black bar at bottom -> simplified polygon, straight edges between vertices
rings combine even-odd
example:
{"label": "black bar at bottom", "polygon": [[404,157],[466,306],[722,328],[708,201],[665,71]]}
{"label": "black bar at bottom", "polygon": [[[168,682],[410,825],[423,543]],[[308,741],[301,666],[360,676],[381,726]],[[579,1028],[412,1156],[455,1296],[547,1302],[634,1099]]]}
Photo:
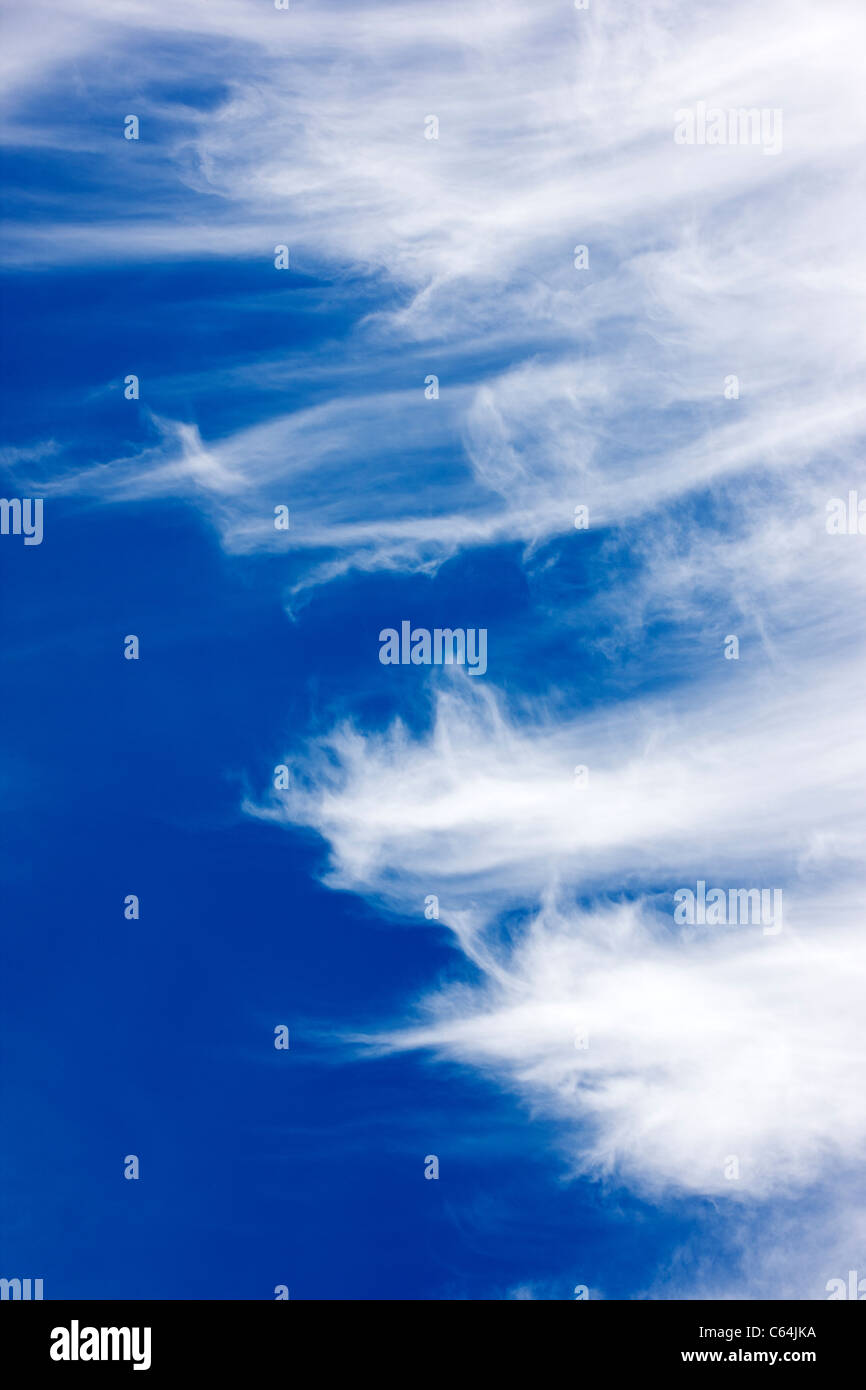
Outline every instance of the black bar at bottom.
{"label": "black bar at bottom", "polygon": [[[577,1302],[538,1323],[529,1311],[510,1316],[495,1341],[499,1321],[494,1311],[470,1313],[466,1303],[453,1302],[451,1312],[415,1302],[388,1304],[380,1312],[375,1302],[184,1302],[62,1301],[0,1303],[0,1368],[4,1372],[99,1376],[100,1370],[159,1379],[161,1375],[194,1372],[197,1386],[220,1383],[232,1372],[273,1369],[301,1371],[304,1354],[312,1356],[317,1376],[345,1360],[357,1371],[392,1370],[410,1379],[429,1377],[439,1364],[448,1376],[463,1361],[467,1337],[477,1357],[522,1351],[528,1356],[568,1353],[577,1368],[644,1374],[700,1366],[785,1368],[798,1365],[826,1374],[846,1369],[849,1376],[862,1367],[863,1311],[833,1302]],[[529,1341],[542,1333],[554,1343]]]}

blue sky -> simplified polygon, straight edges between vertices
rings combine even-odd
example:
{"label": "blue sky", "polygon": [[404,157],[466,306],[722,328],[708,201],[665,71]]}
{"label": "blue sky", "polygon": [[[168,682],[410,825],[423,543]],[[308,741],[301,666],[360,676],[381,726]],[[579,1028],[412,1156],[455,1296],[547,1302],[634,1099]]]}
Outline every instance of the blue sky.
{"label": "blue sky", "polygon": [[[2,495],[44,499],[43,543],[0,535],[5,948],[1,1274],[44,1278],[46,1297],[237,1298],[413,1299],[564,1298],[825,1297],[826,1281],[865,1267],[862,894],[864,534],[832,535],[825,521],[831,498],[864,497],[864,286],[858,245],[858,6],[733,5],[723,27],[687,6],[439,6],[219,3],[183,10],[152,0],[123,15],[94,0],[59,13],[40,2],[6,18]],[[488,671],[381,664],[380,631],[415,625],[487,630]],[[697,105],[783,111],[782,148],[676,144],[674,113]],[[785,925],[676,923],[673,893],[696,884],[781,890]],[[139,1181],[123,1178],[125,1155],[139,1155]]]}

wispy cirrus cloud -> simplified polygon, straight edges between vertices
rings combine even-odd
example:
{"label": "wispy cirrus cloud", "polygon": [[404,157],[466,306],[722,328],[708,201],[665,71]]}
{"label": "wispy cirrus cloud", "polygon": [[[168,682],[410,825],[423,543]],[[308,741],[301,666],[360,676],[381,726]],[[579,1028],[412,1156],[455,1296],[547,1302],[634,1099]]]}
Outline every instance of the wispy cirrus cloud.
{"label": "wispy cirrus cloud", "polygon": [[[86,222],[41,223],[30,211],[18,252],[13,225],[6,243],[17,265],[212,256],[269,260],[276,242],[289,241],[297,271],[342,278],[384,273],[400,300],[366,320],[354,349],[380,355],[384,374],[425,342],[430,360],[399,404],[391,391],[346,401],[337,382],[332,404],[199,440],[195,419],[169,421],[163,445],[122,459],[103,458],[64,482],[109,498],[185,493],[189,483],[230,549],[273,548],[270,491],[278,484],[295,517],[294,545],[320,552],[296,581],[303,587],[359,568],[430,568],[462,548],[514,539],[533,543],[567,531],[575,502],[588,502],[602,526],[755,469],[811,467],[818,451],[857,461],[863,440],[864,279],[848,229],[863,211],[857,168],[856,40],[864,21],[855,5],[733,7],[724,31],[678,3],[635,19],[595,9],[563,15],[562,5],[470,5],[457,29],[436,10],[423,15],[399,5],[269,12],[257,5],[212,5],[195,18],[211,41],[196,57],[185,18],[153,0],[107,24],[100,5],[89,6],[54,36],[57,63],[74,51],[100,102],[120,100],[124,46],[141,43],[136,93],[155,130],[132,147],[106,128],[100,162],[137,161],[127,215],[91,194]],[[674,112],[697,101],[784,110],[785,148],[773,159],[750,147],[684,148],[673,143]],[[166,45],[223,94],[175,110],[164,98]],[[26,27],[7,140],[23,139],[40,121],[26,106],[28,64],[50,63],[52,50],[31,53]],[[345,467],[364,469],[371,482],[345,506],[322,459],[340,452]],[[435,484],[445,437],[463,464],[444,490]],[[439,401],[423,398],[428,370],[442,377]],[[235,476],[214,509],[208,482]],[[589,246],[589,270],[573,268],[574,244]],[[731,373],[740,380],[739,400],[722,398]],[[423,138],[429,112],[439,119],[438,140]]]}
{"label": "wispy cirrus cloud", "polygon": [[[404,1019],[355,1040],[375,1053],[420,1050],[494,1078],[558,1126],[565,1171],[631,1189],[660,1204],[704,1195],[719,1205],[699,1220],[704,1236],[646,1291],[650,1297],[824,1297],[824,1282],[859,1256],[844,1210],[857,1214],[866,1128],[860,1092],[865,1048],[861,996],[866,966],[857,875],[864,834],[862,791],[866,747],[848,717],[860,680],[854,667],[772,694],[747,681],[721,700],[712,680],[658,704],[625,702],[578,719],[510,713],[493,697],[458,689],[440,697],[430,735],[414,736],[399,724],[376,736],[343,727],[295,764],[293,786],[250,812],[318,831],[330,848],[329,884],[356,891],[425,932],[430,895],[469,967],[459,980],[427,992]],[[699,879],[725,888],[776,885],[785,897],[782,930],[766,934],[758,923],[682,926],[674,919],[672,892]],[[578,787],[571,774],[575,759],[590,764],[590,785]]]}
{"label": "wispy cirrus cloud", "polygon": [[[854,228],[863,222],[862,8],[852,1],[728,6],[723,22],[682,2],[578,12],[560,3],[435,6],[296,6],[286,15],[256,4],[212,3],[189,12],[146,0],[108,16],[95,0],[71,14],[36,4],[50,24],[13,23],[6,142],[45,146],[54,129],[30,98],[48,70],[68,66],[100,120],[70,123],[66,148],[92,172],[86,215],[28,201],[7,227],[6,263],[19,271],[208,260],[268,264],[284,242],[313,303],[363,301],[341,341],[271,352],[157,384],[138,446],[95,450],[83,467],[54,454],[9,457],[50,495],[88,494],[107,504],[180,496],[203,510],[230,555],[284,550],[289,598],[358,570],[431,573],[458,553],[507,542],[521,544],[536,624],[518,653],[489,675],[509,693],[444,689],[425,734],[342,725],[299,758],[292,791],[250,811],[319,832],[331,851],[330,882],[418,920],[431,892],[467,961],[464,983],[432,993],[410,1020],[370,1030],[376,1048],[424,1049],[490,1075],[560,1122],[569,1171],[627,1183],[661,1201],[683,1192],[724,1202],[731,1233],[760,1229],[766,1255],[751,1287],[813,1288],[811,1272],[786,1283],[767,1254],[770,1210],[854,1172],[863,1155],[862,914],[855,870],[865,831],[861,538],[827,535],[825,502],[863,484],[864,273]],[[680,931],[665,900],[697,878],[784,889],[785,929],[770,940],[752,928]],[[780,149],[676,145],[675,112],[696,104],[780,110],[785,135]],[[532,703],[521,683],[536,635],[553,644],[573,634],[608,671],[588,709],[562,688]],[[315,404],[256,406],[229,428],[205,428],[207,408],[225,389],[269,392],[298,360],[318,380]],[[165,83],[181,63],[202,90],[173,103]],[[576,594],[555,575],[593,540]],[[119,129],[128,109],[142,116],[142,142],[124,145]],[[720,643],[731,629],[745,640],[740,664],[723,662]],[[831,1204],[833,1252],[839,1252],[845,1195]],[[273,505],[291,508],[292,531],[275,535]],[[589,538],[573,529],[575,505],[589,506]],[[590,787],[576,788],[573,765],[589,765]],[[440,378],[438,400],[423,393],[429,373]],[[373,310],[361,291],[383,287]]]}

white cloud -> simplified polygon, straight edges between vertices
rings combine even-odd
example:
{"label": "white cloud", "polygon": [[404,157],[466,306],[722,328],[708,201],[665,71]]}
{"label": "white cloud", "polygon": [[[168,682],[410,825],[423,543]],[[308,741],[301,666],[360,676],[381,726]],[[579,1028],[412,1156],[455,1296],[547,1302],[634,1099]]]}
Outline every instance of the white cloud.
{"label": "white cloud", "polygon": [[[192,420],[156,419],[158,438],[140,454],[42,478],[49,491],[94,491],[107,501],[182,495],[204,508],[230,552],[274,547],[273,505],[291,507],[292,582],[297,590],[358,568],[432,569],[460,549],[506,540],[525,542],[530,574],[542,541],[570,538],[576,502],[610,535],[587,593],[539,619],[582,634],[592,654],[619,658],[651,619],[676,627],[647,657],[648,675],[668,674],[671,691],[564,716],[560,691],[535,708],[446,684],[427,737],[395,725],[378,737],[344,727],[310,751],[291,793],[257,812],[316,829],[330,844],[333,882],[419,919],[430,891],[476,971],[475,983],[440,993],[378,1045],[427,1048],[489,1072],[561,1120],[573,1170],[620,1177],[648,1193],[703,1192],[734,1203],[797,1194],[863,1159],[862,914],[856,868],[866,826],[861,537],[827,537],[824,502],[863,483],[864,274],[856,230],[863,223],[861,63],[866,17],[856,0],[731,5],[720,15],[682,2],[618,7],[466,1],[459,20],[439,5],[296,6],[287,16],[255,3],[77,5],[74,13],[37,1],[9,27],[9,140],[47,144],[59,118],[35,113],[31,97],[51,69],[71,68],[123,117],[128,71],[146,134],[135,152],[105,137],[105,161],[132,154],[153,197],[125,207],[96,190],[81,222],[36,221],[10,228],[7,257],[17,267],[190,258],[262,258],[285,240],[301,275],[326,276],[350,297],[355,277],[383,278],[388,306],[366,319],[334,367],[333,398],[207,439]],[[785,929],[775,938],[748,927],[684,933],[660,915],[660,894],[695,881],[784,887]],[[783,151],[674,145],[674,112],[697,102],[783,110]],[[200,78],[228,76],[225,99],[149,147],[148,119],[167,115],[150,90],[173,43]],[[733,611],[746,644],[740,665],[722,663],[720,647]],[[382,384],[365,391],[346,361],[369,351]],[[66,130],[70,149],[93,151],[95,136],[80,120]],[[243,366],[249,383],[274,381],[274,357]],[[423,400],[425,372],[441,375],[441,400]],[[590,246],[590,270],[573,268],[573,246]],[[440,139],[423,139],[427,114],[439,115]],[[578,791],[571,770],[588,764],[590,788]],[[587,1025],[591,1047],[574,1049],[574,1028]],[[722,396],[728,375],[739,377],[739,400]],[[723,1176],[729,1155],[741,1160],[736,1183]]]}
{"label": "white cloud", "polygon": [[[862,670],[841,665],[772,696],[749,676],[723,697],[714,681],[665,701],[625,703],[569,722],[512,720],[493,697],[457,689],[439,698],[435,725],[427,738],[413,738],[398,724],[379,737],[340,728],[298,767],[294,787],[257,812],[316,828],[332,848],[332,884],[355,889],[422,922],[425,896],[436,892],[442,917],[480,973],[479,983],[447,989],[423,1004],[421,1021],[378,1039],[384,1047],[421,1047],[491,1072],[564,1122],[574,1171],[615,1177],[656,1195],[673,1190],[748,1196],[784,1195],[818,1179],[828,1164],[853,1165],[863,1154],[866,1124],[860,1096],[866,1041],[862,1026],[862,982],[866,956],[856,881],[858,847],[863,845],[866,739],[849,717],[862,704]],[[700,879],[715,887],[782,887],[785,919],[779,935],[765,935],[757,925],[692,928],[675,926],[668,895]],[[577,761],[590,765],[590,787],[576,788],[571,769]],[[578,1027],[589,1030],[589,1049],[574,1047]],[[735,1182],[724,1174],[730,1156],[741,1166]]]}
{"label": "white cloud", "polygon": [[[866,735],[849,716],[865,695],[862,668],[839,662],[827,676],[813,675],[773,693],[766,688],[764,663],[755,677],[740,672],[732,686],[720,650],[701,690],[691,682],[665,698],[627,700],[576,718],[509,718],[492,694],[463,693],[464,680],[437,701],[435,724],[426,738],[412,739],[398,722],[382,735],[365,736],[343,725],[317,747],[296,788],[279,803],[291,817],[316,826],[333,844],[337,882],[381,888],[384,868],[404,899],[421,891],[433,872],[446,895],[476,892],[489,905],[516,894],[538,894],[552,878],[580,891],[698,872],[702,865],[727,874],[804,853],[813,833],[863,829]],[[572,773],[577,764],[589,767],[589,786],[581,790]]]}
{"label": "white cloud", "polygon": [[[133,50],[135,86],[145,104],[173,43],[193,78],[221,80],[228,92],[213,108],[185,108],[177,134],[130,149],[106,132],[104,156],[116,187],[118,157],[135,157],[145,185],[159,187],[158,206],[90,197],[86,223],[29,220],[8,252],[17,265],[208,256],[270,259],[274,244],[286,240],[300,274],[384,274],[400,302],[366,321],[352,350],[380,354],[384,380],[426,344],[416,388],[345,399],[339,373],[333,402],[196,443],[195,456],[209,461],[196,479],[188,444],[194,421],[176,421],[158,454],[105,462],[63,483],[116,496],[192,495],[208,512],[230,551],[272,546],[271,491],[294,512],[293,546],[309,553],[293,583],[302,588],[356,568],[431,569],[463,547],[567,534],[575,502],[588,501],[597,526],[628,519],[756,471],[800,472],[831,456],[854,472],[863,443],[864,277],[852,228],[862,222],[860,53],[866,20],[856,3],[732,5],[722,27],[687,4],[574,11],[561,3],[465,4],[457,29],[437,6],[298,7],[285,14],[257,4],[215,3],[189,10],[144,0],[109,17],[96,0],[44,25],[14,25],[10,37],[18,74],[11,93],[10,140],[42,129],[24,100],[49,63],[77,62],[101,100],[118,98]],[[773,159],[750,147],[681,147],[673,142],[674,111],[698,102],[783,109],[785,149]],[[438,459],[426,451],[428,432],[462,458],[462,472],[437,487]],[[348,492],[322,460],[365,471],[371,485]],[[423,400],[426,371],[442,374],[441,400]],[[573,269],[572,247],[590,245],[590,272]],[[740,378],[740,400],[724,401],[722,383],[732,373]],[[427,114],[440,116],[439,140],[423,139]],[[212,489],[222,467],[236,483]],[[66,139],[93,140],[77,123]]]}

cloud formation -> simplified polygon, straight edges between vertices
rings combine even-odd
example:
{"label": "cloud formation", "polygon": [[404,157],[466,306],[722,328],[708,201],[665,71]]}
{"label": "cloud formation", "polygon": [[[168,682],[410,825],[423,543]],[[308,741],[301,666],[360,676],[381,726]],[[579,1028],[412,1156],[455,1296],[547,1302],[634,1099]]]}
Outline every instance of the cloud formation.
{"label": "cloud formation", "polygon": [[[67,149],[105,170],[80,221],[37,206],[7,227],[6,262],[24,272],[152,262],[268,263],[283,242],[313,317],[336,297],[348,307],[345,335],[304,352],[296,344],[158,386],[173,408],[146,402],[148,439],[117,455],[64,458],[62,448],[21,440],[4,457],[16,476],[50,496],[89,495],[106,504],[180,496],[202,510],[229,554],[284,553],[289,600],[361,570],[434,574],[446,560],[482,547],[515,543],[532,593],[533,631],[606,667],[590,701],[558,688],[530,701],[520,665],[492,635],[488,690],[445,676],[426,732],[342,724],[300,752],[291,789],[248,810],[318,832],[330,849],[329,882],[411,918],[431,893],[467,962],[463,983],[431,993],[412,1018],[370,1032],[374,1048],[424,1049],[486,1072],[561,1124],[568,1169],[664,1198],[701,1193],[734,1206],[789,1201],[855,1170],[864,1153],[862,985],[866,963],[858,875],[866,822],[863,646],[864,536],[827,534],[826,502],[866,487],[863,465],[866,282],[855,228],[863,223],[861,64],[866,17],[856,0],[730,5],[720,17],[681,2],[574,10],[559,1],[460,5],[295,6],[289,13],[221,0],[189,8],[142,0],[110,14],[95,0],[66,11],[38,0],[8,28],[7,144],[47,146],[56,127],[31,99],[50,73],[70,69],[109,121],[69,123]],[[770,939],[753,926],[681,929],[672,919],[670,894],[697,881],[783,889],[785,929]],[[677,145],[674,114],[697,104],[783,112],[783,146],[769,158],[755,146]],[[218,430],[199,419],[227,386],[268,402]],[[288,406],[278,395],[294,371],[315,382],[315,402]],[[165,83],[182,65],[206,95],[175,102]],[[139,112],[144,137],[131,149],[118,135],[127,109]],[[578,553],[585,563],[579,595],[555,578]],[[741,662],[725,663],[720,648],[729,632],[742,640]],[[124,88],[125,55],[140,54],[136,89]],[[291,532],[274,533],[274,505],[291,508]],[[110,191],[135,158],[127,199]],[[575,531],[575,506],[589,507],[590,531]],[[844,1228],[844,1195],[827,1221]]]}
{"label": "cloud formation", "polygon": [[[836,671],[832,679],[769,699],[745,685],[722,701],[707,688],[699,705],[693,688],[658,705],[625,703],[566,723],[513,721],[494,698],[459,689],[440,696],[430,735],[413,739],[399,723],[377,737],[340,727],[297,768],[294,786],[257,813],[316,828],[332,848],[331,884],[361,892],[421,923],[428,893],[481,975],[426,1002],[423,1021],[389,1035],[386,1046],[423,1047],[497,1073],[571,1123],[574,1170],[615,1176],[657,1191],[777,1193],[815,1181],[828,1157],[853,1165],[862,1154],[866,1125],[859,1094],[864,1045],[860,1004],[866,955],[854,883],[863,839],[866,738],[853,736],[847,713],[857,688]],[[763,934],[760,925],[680,926],[673,920],[673,892],[700,879],[720,887],[776,887],[784,894],[784,926],[779,936]],[[735,1184],[725,1175],[724,1161],[734,1154],[741,1168]],[[590,767],[588,786],[572,776],[577,761]],[[574,1045],[581,1026],[592,1038],[586,1051]]]}
{"label": "cloud formation", "polygon": [[[457,26],[437,6],[297,7],[285,14],[257,4],[207,4],[190,16],[151,0],[108,18],[96,0],[42,29],[14,25],[8,142],[43,141],[48,133],[26,97],[48,66],[75,61],[101,111],[121,99],[124,52],[137,45],[139,84],[123,103],[139,108],[144,134],[134,147],[107,130],[95,148],[92,122],[65,134],[111,176],[89,197],[87,222],[39,220],[7,228],[7,253],[19,267],[229,257],[269,263],[275,243],[291,244],[293,270],[350,288],[359,277],[386,277],[393,302],[363,319],[345,355],[371,354],[385,380],[402,375],[400,390],[346,391],[345,358],[322,405],[260,419],[225,437],[202,437],[196,419],[166,417],[160,442],[134,455],[38,475],[33,481],[110,498],[184,496],[202,506],[230,551],[273,548],[272,498],[293,510],[291,585],[299,590],[357,569],[432,569],[462,549],[515,540],[531,545],[569,533],[575,504],[589,505],[594,524],[608,527],[749,476],[858,462],[863,438],[864,280],[852,228],[862,216],[858,52],[865,22],[857,4],[732,6],[723,27],[677,2],[626,16],[603,6],[573,13],[559,3],[465,5]],[[697,103],[784,111],[785,148],[773,159],[748,146],[684,147],[673,142],[674,113]],[[214,93],[198,106],[167,100],[165,81],[180,66]],[[133,158],[141,192],[121,204],[107,190]],[[440,399],[425,400],[423,384],[431,371],[441,378]],[[247,367],[249,381],[274,375],[271,360]],[[346,497],[345,478],[359,470],[369,484]],[[223,384],[202,378],[194,390],[203,402]],[[574,269],[576,246],[587,246],[589,268]],[[438,139],[424,139],[430,113],[439,120]],[[441,450],[456,460],[442,486]],[[738,400],[722,395],[732,375],[740,382]]]}

